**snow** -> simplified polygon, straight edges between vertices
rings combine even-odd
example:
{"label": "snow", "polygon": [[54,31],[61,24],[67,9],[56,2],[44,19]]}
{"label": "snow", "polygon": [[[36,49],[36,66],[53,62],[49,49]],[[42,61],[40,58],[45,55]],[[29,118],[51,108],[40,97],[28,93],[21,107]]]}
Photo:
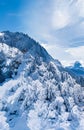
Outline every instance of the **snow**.
{"label": "snow", "polygon": [[26,123],[26,113],[24,112],[21,117],[17,117],[16,123],[17,122],[14,126],[15,127],[11,127],[10,130],[22,130],[20,129],[25,130],[29,130]]}
{"label": "snow", "polygon": [[0,33],[0,37],[5,35],[4,34],[4,33]]}
{"label": "snow", "polygon": [[[83,130],[84,128],[84,90],[81,86],[77,84],[73,78],[65,71],[61,65],[62,64],[58,65],[58,62],[48,56],[48,54],[41,46],[36,44],[32,47],[32,43],[30,48],[27,53],[26,51],[25,53],[20,50],[22,48],[15,47],[13,44],[11,48],[7,41],[5,45],[5,43],[0,43],[0,49],[1,53],[0,58],[5,59],[4,64],[2,61],[2,67],[3,73],[6,73],[11,66],[12,64],[13,68],[9,69],[9,73],[12,70],[17,70],[17,74],[15,75],[11,78],[3,82],[0,87],[0,130],[54,130]],[[17,33],[12,34],[8,32],[5,33],[9,40],[11,35],[15,38]],[[24,37],[22,33],[20,34],[20,32],[18,38],[22,38],[22,43],[23,41]],[[48,58],[45,58],[45,54],[46,56]],[[7,67],[4,65],[7,64]],[[6,78],[8,78],[7,76],[6,74]],[[37,47],[38,46],[38,49],[36,49]],[[30,47],[30,45],[27,46]],[[20,62],[20,64],[17,63]],[[4,53],[4,58],[3,56]],[[13,65],[14,62],[14,67]],[[60,65],[60,70],[59,68]]]}
{"label": "snow", "polygon": [[0,112],[0,130],[9,130],[9,126],[7,122],[6,124],[6,117],[5,117],[3,112]]}

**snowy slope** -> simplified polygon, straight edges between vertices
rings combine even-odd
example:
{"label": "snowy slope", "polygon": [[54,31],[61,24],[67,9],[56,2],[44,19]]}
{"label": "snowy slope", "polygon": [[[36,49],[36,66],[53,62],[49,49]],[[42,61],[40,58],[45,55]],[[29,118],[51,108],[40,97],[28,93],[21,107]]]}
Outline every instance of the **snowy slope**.
{"label": "snowy slope", "polygon": [[[51,58],[51,57],[44,48],[39,45],[36,41],[32,39],[26,34],[21,33],[17,32],[13,33],[8,31],[3,31],[5,32],[0,33],[0,59],[1,57],[0,62],[0,74],[1,72],[0,79],[0,83],[4,82],[7,78],[11,78],[15,75],[17,74],[17,70],[19,66],[21,63],[22,58],[25,53],[28,52],[35,56],[37,58],[39,57],[37,56],[43,57],[44,62],[45,60],[47,61],[53,58]],[[59,66],[59,62],[57,60],[57,62]]]}
{"label": "snowy slope", "polygon": [[[12,64],[17,58],[20,63],[16,69],[17,62],[15,62],[15,67],[11,70],[14,72],[12,78],[11,78],[7,81],[3,82],[3,83],[0,88],[0,130],[54,130],[84,130],[84,88],[77,84],[73,78],[66,72],[58,61],[53,59],[46,51],[43,47],[42,47],[36,42],[30,43],[32,42],[31,40],[27,42],[23,44],[23,40],[19,42],[18,43],[17,35],[19,34],[20,39],[24,39],[24,34],[16,33],[5,32],[0,36],[2,40],[6,34],[8,36],[10,40],[9,39],[6,43],[6,39],[3,43],[0,43],[0,47],[1,53],[3,49],[3,51],[4,55],[7,56],[5,62],[11,63],[7,61],[11,61]],[[9,42],[13,39],[17,39],[17,44],[13,43],[15,42],[13,41],[11,46]],[[25,48],[28,47],[24,52],[22,48]],[[7,54],[4,50],[7,50],[8,47],[8,49]],[[17,74],[12,70],[16,70]],[[14,37],[10,37],[11,34]],[[24,41],[25,42],[26,41],[26,37]],[[10,68],[10,64],[9,63],[9,68]],[[18,46],[16,45],[19,44]],[[1,54],[0,57],[2,56]],[[3,44],[3,48],[2,47]]]}
{"label": "snowy slope", "polygon": [[49,55],[45,49],[41,46],[40,46],[38,42],[37,42],[31,38],[26,34],[21,33],[17,32],[13,33],[8,31],[5,31],[1,33],[3,34],[0,36],[0,43],[4,43],[10,46],[10,47],[14,47],[18,49],[24,53],[30,50],[33,52],[31,53],[39,54],[37,55],[42,56],[46,59],[46,58],[49,59],[52,57],[50,56]]}
{"label": "snowy slope", "polygon": [[3,83],[6,79],[14,77],[14,75],[18,74],[17,73],[17,70],[19,66],[21,63],[21,62],[23,55],[21,51],[16,48],[12,47],[10,47],[4,43],[0,43],[0,83]]}

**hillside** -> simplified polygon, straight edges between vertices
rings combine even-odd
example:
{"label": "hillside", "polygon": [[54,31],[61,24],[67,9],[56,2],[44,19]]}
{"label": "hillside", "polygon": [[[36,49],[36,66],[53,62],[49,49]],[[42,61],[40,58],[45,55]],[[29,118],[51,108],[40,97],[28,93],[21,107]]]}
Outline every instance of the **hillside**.
{"label": "hillside", "polygon": [[83,130],[84,128],[84,88],[77,84],[74,79],[70,76],[68,72],[66,72],[59,61],[52,58],[42,46],[34,40],[29,37],[28,35],[21,33],[18,32],[14,33],[7,31],[1,33],[0,38],[0,72],[1,72],[0,79],[1,84],[0,89],[0,130],[55,130]]}

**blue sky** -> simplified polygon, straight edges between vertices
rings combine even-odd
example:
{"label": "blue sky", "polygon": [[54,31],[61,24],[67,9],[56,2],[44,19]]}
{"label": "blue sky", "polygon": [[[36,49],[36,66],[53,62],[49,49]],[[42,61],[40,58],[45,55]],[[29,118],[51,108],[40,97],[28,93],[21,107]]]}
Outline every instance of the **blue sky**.
{"label": "blue sky", "polygon": [[11,30],[15,29],[15,26],[16,28],[19,24],[19,18],[16,16],[11,15],[14,14],[18,13],[19,9],[20,9],[20,5],[19,4],[21,3],[20,0],[1,0],[0,3],[0,31],[10,29]]}
{"label": "blue sky", "polygon": [[61,60],[62,63],[66,65],[67,64],[74,62],[76,60],[80,60],[84,65],[84,52],[83,54],[84,46],[84,0],[0,0],[0,31],[6,30],[15,31],[19,31],[27,33],[32,37],[40,42],[48,51],[54,58]]}

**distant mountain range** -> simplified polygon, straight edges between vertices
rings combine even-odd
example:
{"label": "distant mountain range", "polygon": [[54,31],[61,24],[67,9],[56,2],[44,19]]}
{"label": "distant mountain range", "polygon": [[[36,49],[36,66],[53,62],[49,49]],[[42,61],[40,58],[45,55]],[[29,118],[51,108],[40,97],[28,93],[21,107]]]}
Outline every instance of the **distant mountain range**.
{"label": "distant mountain range", "polygon": [[78,83],[82,86],[84,87],[84,67],[82,67],[82,64],[78,61],[76,61],[73,66],[69,66],[65,68],[67,72],[68,70],[69,73],[76,81]]}
{"label": "distant mountain range", "polygon": [[[69,67],[63,68],[63,67],[59,61],[52,58],[44,48],[37,42],[31,38],[26,34],[15,32],[15,33],[7,31],[5,31],[0,33],[0,88],[0,130],[84,130],[84,89],[83,85],[81,86],[81,83],[77,81],[76,77],[83,77],[83,73],[84,69],[82,66],[77,61],[73,67]],[[80,83],[80,84],[77,84],[77,82]]]}

